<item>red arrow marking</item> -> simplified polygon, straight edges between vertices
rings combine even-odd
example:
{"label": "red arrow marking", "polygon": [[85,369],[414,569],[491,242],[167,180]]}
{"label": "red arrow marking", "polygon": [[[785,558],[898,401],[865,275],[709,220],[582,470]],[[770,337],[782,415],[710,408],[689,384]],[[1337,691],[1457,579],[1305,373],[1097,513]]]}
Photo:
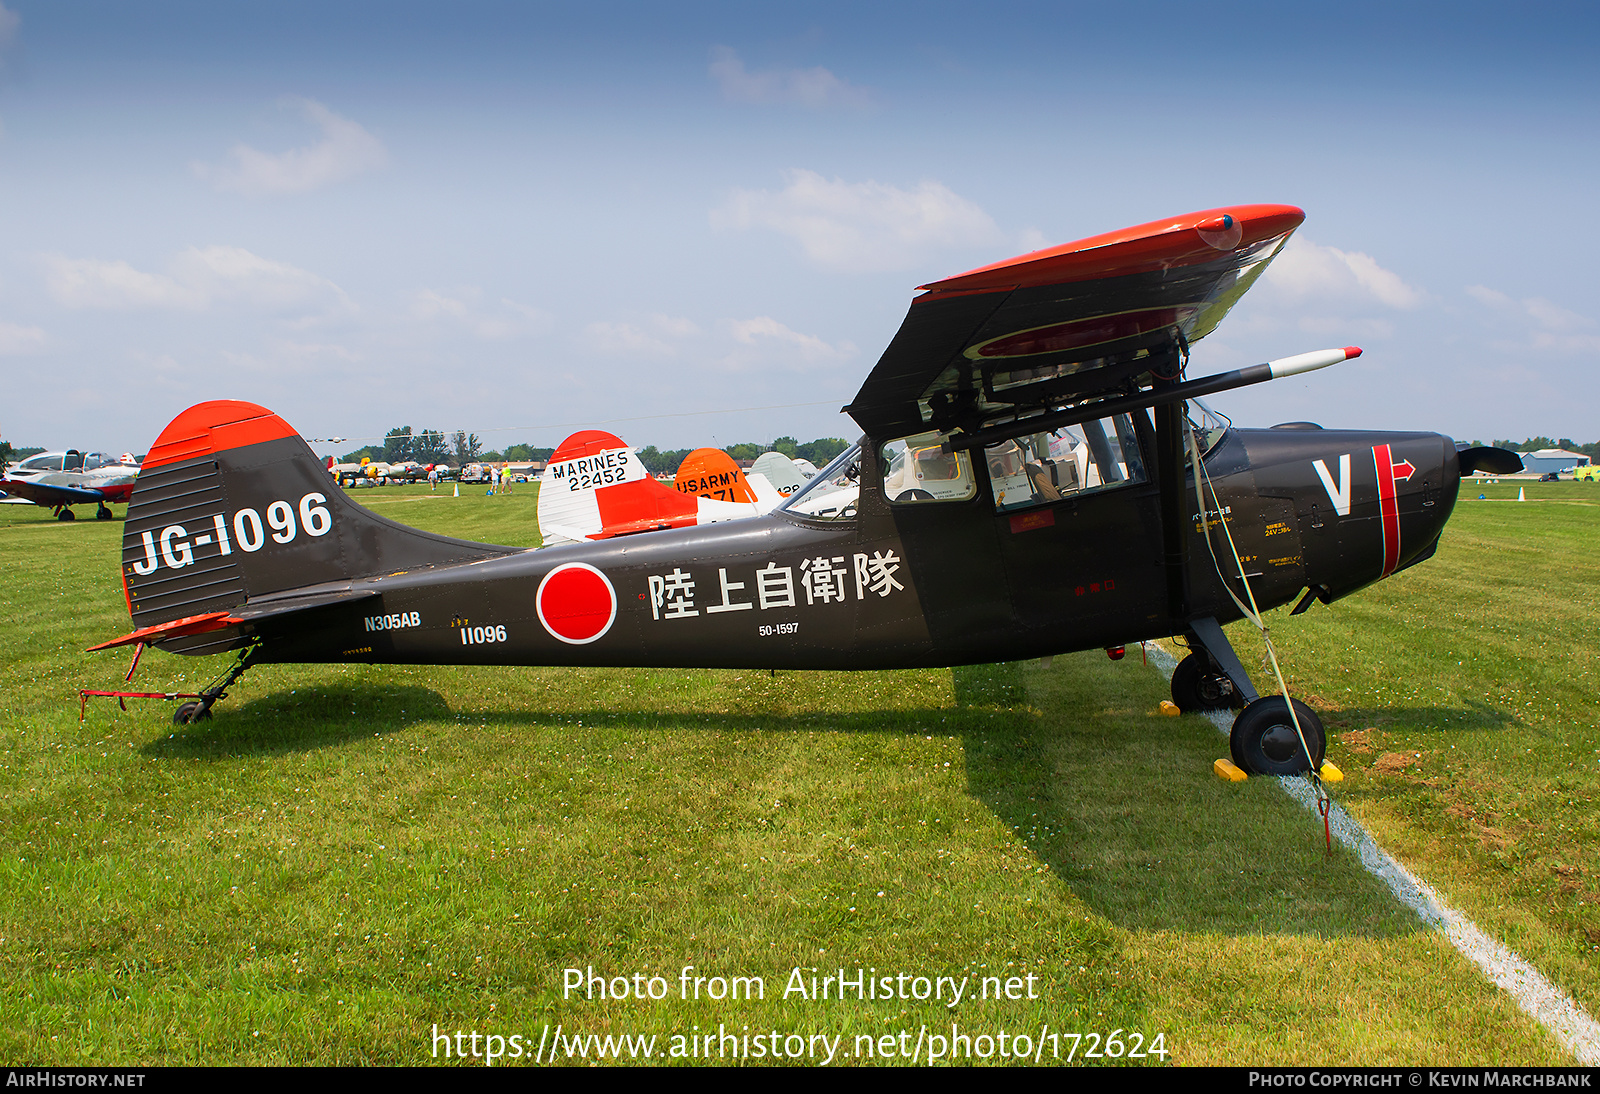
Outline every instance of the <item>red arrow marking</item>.
{"label": "red arrow marking", "polygon": [[1408,480],[1417,469],[1406,460],[1402,461],[1393,465],[1393,478],[1398,481],[1403,481]]}

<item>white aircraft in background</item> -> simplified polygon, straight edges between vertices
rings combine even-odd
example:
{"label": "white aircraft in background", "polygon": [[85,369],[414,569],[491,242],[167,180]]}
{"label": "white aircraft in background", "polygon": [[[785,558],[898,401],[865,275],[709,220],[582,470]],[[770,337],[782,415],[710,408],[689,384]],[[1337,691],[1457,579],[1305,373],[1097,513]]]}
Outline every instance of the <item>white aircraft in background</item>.
{"label": "white aircraft in background", "polygon": [[65,521],[76,519],[71,505],[97,503],[97,519],[110,519],[114,516],[108,505],[128,502],[139,471],[139,463],[131,453],[117,456],[99,452],[84,453],[77,450],[34,454],[8,469],[0,487],[9,503],[32,503],[54,510],[58,519]]}

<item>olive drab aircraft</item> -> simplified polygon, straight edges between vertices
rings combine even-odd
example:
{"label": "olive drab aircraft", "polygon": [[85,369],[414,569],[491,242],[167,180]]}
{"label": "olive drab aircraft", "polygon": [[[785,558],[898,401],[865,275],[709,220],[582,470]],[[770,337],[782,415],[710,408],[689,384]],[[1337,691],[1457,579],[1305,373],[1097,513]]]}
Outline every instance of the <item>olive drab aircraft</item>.
{"label": "olive drab aircraft", "polygon": [[922,286],[903,324],[846,409],[865,436],[767,514],[714,522],[698,519],[712,499],[662,488],[610,520],[606,491],[652,482],[632,452],[613,436],[592,431],[553,460],[541,486],[540,515],[575,481],[563,544],[528,550],[452,539],[404,526],[363,508],[334,485],[301,436],[275,413],[242,401],[205,402],[178,415],[150,448],[126,519],[121,568],[134,631],[97,648],[138,644],[185,655],[236,652],[232,668],[175,714],[180,724],[204,717],[250,664],[280,662],[871,669],[1008,661],[1179,635],[1191,651],[1172,678],[1173,698],[1183,710],[1242,707],[1232,731],[1233,759],[1248,772],[1289,773],[1321,766],[1324,733],[1308,707],[1257,693],[1221,627],[1248,609],[1332,602],[1433,555],[1465,471],[1497,469],[1508,454],[1425,432],[1353,432],[1297,422],[1268,429],[1235,428],[1196,398],[1340,362],[1360,352],[1352,347],[1306,353],[1216,376],[1186,377],[1189,347],[1216,327],[1304,219],[1293,206],[1251,205],[1193,213],[1046,249]]}

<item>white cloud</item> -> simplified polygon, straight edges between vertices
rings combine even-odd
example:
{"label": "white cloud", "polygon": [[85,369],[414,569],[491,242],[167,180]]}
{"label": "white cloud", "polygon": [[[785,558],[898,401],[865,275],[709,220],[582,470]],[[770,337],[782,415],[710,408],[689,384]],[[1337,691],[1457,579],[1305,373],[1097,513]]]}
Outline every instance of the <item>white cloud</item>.
{"label": "white cloud", "polygon": [[830,343],[821,338],[795,330],[769,316],[718,320],[708,332],[688,318],[656,314],[631,322],[613,321],[592,323],[585,327],[579,340],[584,350],[608,356],[660,361],[669,359],[682,363],[673,367],[696,370],[708,364],[723,371],[745,372],[757,369],[797,371],[827,367],[853,358],[858,350],[849,342]]}
{"label": "white cloud", "polygon": [[831,267],[874,272],[911,268],[925,262],[932,252],[946,248],[993,246],[1003,239],[993,219],[977,205],[962,198],[937,181],[926,180],[909,190],[874,181],[848,183],[802,169],[788,172],[788,184],[781,192],[736,190],[722,207],[711,212],[713,227],[746,229],[761,226],[795,238],[810,259]]}
{"label": "white cloud", "polygon": [[180,282],[193,286],[211,300],[237,301],[263,310],[282,310],[317,304],[350,307],[349,301],[341,289],[326,279],[290,264],[267,259],[239,247],[213,246],[205,248],[187,248],[174,262],[174,273]]}
{"label": "white cloud", "polygon": [[197,162],[190,165],[197,175],[213,184],[217,189],[252,196],[300,193],[310,191],[386,165],[389,156],[381,141],[356,122],[337,114],[312,99],[289,97],[280,104],[298,109],[323,132],[321,141],[277,154],[264,152],[242,143],[230,150],[231,164],[211,165]]}
{"label": "white cloud", "polygon": [[814,359],[837,359],[854,354],[854,346],[847,342],[834,346],[813,335],[802,334],[767,316],[762,316],[751,319],[726,321],[727,327],[734,340],[746,345],[757,345],[759,339],[767,339],[796,348],[806,357]]}
{"label": "white cloud", "polygon": [[448,323],[462,327],[478,338],[491,341],[507,339],[548,330],[552,318],[544,311],[501,298],[493,305],[485,305],[481,299],[481,291],[473,287],[451,290],[451,295],[432,289],[422,289],[412,294],[409,311],[414,319],[427,323]]}
{"label": "white cloud", "polygon": [[856,355],[858,349],[847,340],[833,345],[816,336],[797,332],[767,315],[743,320],[724,320],[720,325],[722,331],[736,343],[732,351],[720,360],[723,367],[740,372],[759,366],[779,367],[790,370],[816,368],[848,360]]}
{"label": "white cloud", "polygon": [[68,308],[124,310],[204,310],[218,302],[236,303],[251,309],[278,312],[309,309],[314,311],[349,310],[353,307],[343,291],[326,279],[289,264],[267,259],[239,247],[213,246],[204,248],[190,247],[176,256],[170,265],[170,274],[142,271],[121,260],[77,259],[49,256],[45,259],[47,287],[56,300]]}
{"label": "white cloud", "polygon": [[1040,229],[1031,226],[1018,235],[1019,254],[1026,253],[1047,248],[1052,244]]}
{"label": "white cloud", "polygon": [[583,340],[590,349],[604,354],[638,357],[676,357],[680,351],[673,341],[695,337],[701,333],[699,327],[689,319],[656,314],[649,317],[637,325],[623,322],[597,322],[589,324],[584,331]]}
{"label": "white cloud", "polygon": [[789,103],[808,107],[855,106],[868,104],[870,98],[865,91],[839,78],[826,68],[789,69],[749,72],[735,50],[725,46],[714,46],[709,72],[719,83],[723,96],[730,101],[753,103]]}
{"label": "white cloud", "polygon": [[11,356],[29,355],[38,352],[44,347],[46,339],[44,331],[37,327],[26,327],[14,324],[0,322],[0,355]]}
{"label": "white cloud", "polygon": [[112,309],[116,310],[165,309],[200,310],[207,304],[204,294],[165,275],[140,271],[121,260],[71,259],[51,256],[46,258],[46,281],[49,290],[58,302],[70,308]]}
{"label": "white cloud", "polygon": [[1480,285],[1466,287],[1466,293],[1487,309],[1490,317],[1522,326],[1523,332],[1518,339],[1497,341],[1495,347],[1508,352],[1544,351],[1565,354],[1600,354],[1600,333],[1595,333],[1596,321],[1563,308],[1543,298],[1535,297],[1516,299],[1502,292]]}
{"label": "white cloud", "polygon": [[1274,260],[1261,280],[1261,288],[1269,291],[1262,294],[1289,298],[1297,302],[1309,299],[1328,305],[1380,305],[1390,309],[1409,310],[1418,307],[1426,298],[1425,292],[1408,284],[1397,274],[1381,266],[1368,254],[1319,245],[1296,235]]}

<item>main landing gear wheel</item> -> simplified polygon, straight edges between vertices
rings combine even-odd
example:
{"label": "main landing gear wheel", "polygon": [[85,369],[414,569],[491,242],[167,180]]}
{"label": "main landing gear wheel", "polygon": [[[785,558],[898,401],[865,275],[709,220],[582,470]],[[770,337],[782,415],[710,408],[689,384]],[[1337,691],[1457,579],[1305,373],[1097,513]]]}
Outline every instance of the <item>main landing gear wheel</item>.
{"label": "main landing gear wheel", "polygon": [[57,516],[58,521],[70,521],[75,520],[75,513],[69,508],[64,508],[58,511]]}
{"label": "main landing gear wheel", "polygon": [[1209,659],[1199,653],[1191,653],[1179,663],[1171,678],[1171,691],[1174,703],[1185,713],[1236,708],[1243,706],[1242,698],[1227,675],[1212,668]]}
{"label": "main landing gear wheel", "polygon": [[96,519],[101,520],[109,520],[114,518],[113,510],[102,504],[97,508],[96,515]]}
{"label": "main landing gear wheel", "polygon": [[[1230,733],[1230,747],[1234,763],[1248,773],[1267,775],[1295,775],[1308,771],[1306,754],[1282,696],[1265,696],[1249,704],[1237,717]],[[1325,736],[1321,721],[1311,709],[1298,700],[1292,700],[1294,711],[1305,739],[1305,746],[1310,749],[1313,767],[1320,769],[1324,758]]]}
{"label": "main landing gear wheel", "polygon": [[200,721],[212,718],[212,711],[203,702],[185,702],[174,712],[173,723],[180,726],[194,724]]}

